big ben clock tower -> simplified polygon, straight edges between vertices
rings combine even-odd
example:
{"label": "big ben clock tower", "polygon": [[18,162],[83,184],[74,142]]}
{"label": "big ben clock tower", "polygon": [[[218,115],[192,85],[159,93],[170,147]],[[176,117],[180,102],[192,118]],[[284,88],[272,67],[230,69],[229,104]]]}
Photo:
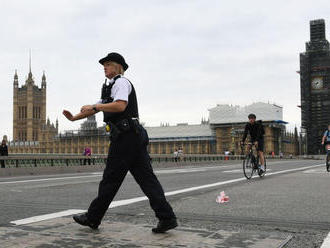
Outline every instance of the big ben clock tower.
{"label": "big ben clock tower", "polygon": [[321,140],[324,131],[330,123],[330,54],[329,43],[326,39],[325,30],[325,23],[323,19],[310,21],[310,41],[306,43],[306,52],[300,54],[300,71],[301,93],[301,109],[302,129],[306,132],[307,138],[307,154],[315,154],[322,153]]}

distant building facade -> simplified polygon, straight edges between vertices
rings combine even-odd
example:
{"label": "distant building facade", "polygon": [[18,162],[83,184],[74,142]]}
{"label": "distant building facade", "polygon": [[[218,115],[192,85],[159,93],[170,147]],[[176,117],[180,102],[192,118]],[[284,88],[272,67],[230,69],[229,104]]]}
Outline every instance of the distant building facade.
{"label": "distant building facade", "polygon": [[301,111],[302,131],[307,139],[307,154],[317,154],[322,152],[321,141],[322,135],[324,131],[330,123],[330,54],[329,43],[326,38],[325,31],[325,23],[323,19],[310,21],[310,41],[306,43],[306,51],[300,54],[300,68],[301,100]]}
{"label": "distant building facade", "polygon": [[[150,140],[148,149],[151,154],[173,154],[176,150],[184,154],[223,154],[226,150],[235,154],[241,154],[239,143],[242,137],[248,114],[255,113],[258,119],[262,119],[265,127],[265,152],[299,154],[297,131],[294,135],[286,133],[282,113],[282,107],[273,104],[261,103],[256,103],[244,107],[225,105],[219,105],[209,110],[209,120],[202,120],[201,124],[195,125],[190,125],[183,123],[172,126],[167,124],[156,127],[146,127]],[[46,116],[46,77],[43,73],[40,88],[35,84],[31,70],[23,86],[19,88],[18,75],[15,71],[13,88],[14,92],[13,107],[13,140],[8,142],[9,153],[73,154],[83,154],[85,147],[90,147],[93,154],[107,154],[109,146],[109,135],[105,130],[105,126],[98,127],[94,116],[88,117],[81,125],[80,130],[72,130],[58,133],[58,120],[54,126]]]}
{"label": "distant building facade", "polygon": [[253,113],[257,116],[257,120],[262,120],[265,131],[264,137],[265,141],[264,153],[269,153],[273,152],[278,155],[281,151],[285,154],[292,154],[294,155],[299,154],[299,139],[297,131],[293,134],[286,132],[285,123],[283,120],[283,110],[281,106],[273,104],[259,102],[244,107],[228,105],[219,105],[209,110],[209,118],[210,128],[215,132],[216,142],[216,152],[222,154],[226,151],[229,151],[234,154],[240,154],[241,152],[240,142],[243,136],[245,126],[248,120],[248,114]]}
{"label": "distant building facade", "polygon": [[216,154],[216,138],[207,122],[203,122],[198,125],[189,125],[186,123],[178,124],[175,126],[171,126],[167,125],[158,127],[146,127],[150,140],[148,149],[151,154],[170,154],[177,150],[182,150],[186,154]]}
{"label": "distant building facade", "polygon": [[40,153],[40,143],[47,143],[52,141],[54,137],[58,132],[58,120],[55,125],[51,124],[48,118],[46,122],[46,91],[47,85],[45,73],[43,73],[40,88],[36,85],[31,70],[31,64],[28,76],[24,84],[20,88],[17,71],[15,71],[13,86],[13,141],[11,141],[9,149],[11,153]]}

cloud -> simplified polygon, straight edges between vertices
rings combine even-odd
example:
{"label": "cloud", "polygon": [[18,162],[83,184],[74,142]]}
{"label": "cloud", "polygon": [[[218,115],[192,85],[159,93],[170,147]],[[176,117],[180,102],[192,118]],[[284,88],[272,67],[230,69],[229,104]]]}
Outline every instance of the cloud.
{"label": "cloud", "polygon": [[[71,0],[49,1],[33,0],[29,1],[3,0],[0,7],[0,28],[2,35],[0,78],[1,88],[0,97],[5,104],[1,104],[0,109],[3,119],[0,127],[3,133],[11,137],[12,127],[12,82],[15,69],[18,70],[20,83],[23,83],[28,72],[28,51],[32,48],[32,72],[39,86],[42,73],[45,69],[47,80],[47,114],[53,122],[58,118],[61,130],[79,128],[81,122],[75,123],[68,122],[61,114],[64,108],[77,112],[82,105],[95,102],[100,97],[100,88],[104,78],[102,68],[97,60],[111,51],[118,51],[124,55],[130,66],[126,76],[131,79],[137,90],[140,107],[141,117],[148,125],[157,125],[161,122],[182,122],[197,123],[208,114],[207,109],[219,103],[227,103],[244,105],[256,101],[274,101],[284,106],[284,119],[300,126],[300,110],[295,107],[300,101],[299,76],[295,72],[299,67],[299,53],[304,51],[305,42],[309,40],[309,20],[328,16],[330,10],[327,1],[286,1],[282,0],[274,2],[256,1],[187,1],[131,1]],[[102,116],[96,117],[101,125]]]}

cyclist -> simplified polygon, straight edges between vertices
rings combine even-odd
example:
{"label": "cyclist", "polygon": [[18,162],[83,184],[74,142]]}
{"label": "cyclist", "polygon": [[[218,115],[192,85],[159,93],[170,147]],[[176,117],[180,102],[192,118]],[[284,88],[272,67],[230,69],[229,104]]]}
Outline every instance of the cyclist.
{"label": "cyclist", "polygon": [[249,132],[251,139],[251,143],[255,145],[260,159],[260,167],[259,169],[263,171],[264,173],[265,169],[264,165],[265,163],[263,151],[264,147],[264,137],[263,137],[265,132],[261,120],[257,121],[256,120],[256,115],[254,114],[249,114],[248,116],[249,122],[246,124],[244,134],[242,139],[241,144],[245,144],[244,143]]}
{"label": "cyclist", "polygon": [[[330,145],[330,125],[329,123],[328,128],[325,132],[322,139],[322,145],[325,145],[327,149],[327,145]],[[328,150],[327,151],[328,153]]]}

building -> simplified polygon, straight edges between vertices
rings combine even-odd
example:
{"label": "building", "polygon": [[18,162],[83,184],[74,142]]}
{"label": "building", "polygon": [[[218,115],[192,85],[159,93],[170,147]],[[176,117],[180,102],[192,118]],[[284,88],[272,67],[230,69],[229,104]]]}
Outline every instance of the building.
{"label": "building", "polygon": [[46,78],[44,73],[42,77],[41,88],[35,85],[32,73],[30,67],[30,71],[24,85],[20,88],[19,85],[17,71],[15,71],[13,87],[13,139],[17,141],[38,141],[41,136],[41,132],[40,128],[43,123],[46,123]]}
{"label": "building", "polygon": [[322,151],[321,142],[322,135],[328,124],[330,124],[330,54],[329,43],[326,38],[325,29],[325,23],[323,19],[310,21],[310,41],[306,43],[306,51],[300,54],[300,72],[301,98],[301,111],[302,131],[307,139],[307,154],[317,154]]}
{"label": "building", "polygon": [[298,143],[298,136],[287,132],[285,126],[287,122],[283,121],[283,109],[281,106],[274,104],[258,102],[244,107],[229,105],[217,105],[216,107],[209,109],[209,119],[210,127],[215,134],[216,140],[216,153],[222,154],[226,151],[230,151],[234,154],[240,154],[241,152],[240,142],[243,136],[245,126],[248,120],[248,114],[253,113],[257,116],[257,120],[262,120],[265,131],[264,140],[265,138],[265,145],[264,152],[267,153],[275,152],[276,155],[282,152],[286,154],[299,154]]}
{"label": "building", "polygon": [[[172,154],[176,150],[182,150],[184,154],[222,154],[226,151],[230,151],[234,154],[242,153],[239,144],[242,137],[248,114],[255,113],[258,119],[262,119],[265,127],[265,152],[295,154],[299,153],[298,136],[297,132],[293,134],[287,133],[284,124],[282,107],[275,104],[263,103],[255,103],[244,107],[228,105],[219,105],[209,110],[209,121],[202,120],[201,124],[193,125],[183,123],[172,126],[167,124],[156,127],[146,127],[150,141],[148,149],[151,154]],[[58,133],[58,120],[55,125],[46,118],[46,76],[43,72],[40,88],[35,84],[30,66],[30,70],[24,85],[19,88],[18,75],[15,71],[13,87],[14,92],[13,105],[13,140],[9,142],[9,153],[70,154],[82,154],[86,146],[90,147],[93,154],[107,154],[109,146],[109,134],[105,132],[105,126],[98,127],[94,116],[88,117],[79,130],[70,130],[62,133]]]}
{"label": "building", "polygon": [[216,140],[214,135],[207,122],[202,121],[202,123],[198,125],[188,125],[188,123],[183,123],[172,126],[166,125],[158,127],[146,127],[150,140],[148,149],[151,154],[170,154],[177,150],[181,149],[187,154],[216,154]]}
{"label": "building", "polygon": [[17,72],[15,70],[13,85],[13,139],[10,143],[10,152],[17,153],[40,153],[40,143],[47,144],[52,141],[54,137],[58,132],[58,120],[55,125],[51,123],[49,119],[46,120],[46,93],[47,85],[45,73],[43,73],[41,80],[41,87],[39,88],[35,83],[31,69],[31,60],[30,62],[29,72],[25,83],[20,88]]}

